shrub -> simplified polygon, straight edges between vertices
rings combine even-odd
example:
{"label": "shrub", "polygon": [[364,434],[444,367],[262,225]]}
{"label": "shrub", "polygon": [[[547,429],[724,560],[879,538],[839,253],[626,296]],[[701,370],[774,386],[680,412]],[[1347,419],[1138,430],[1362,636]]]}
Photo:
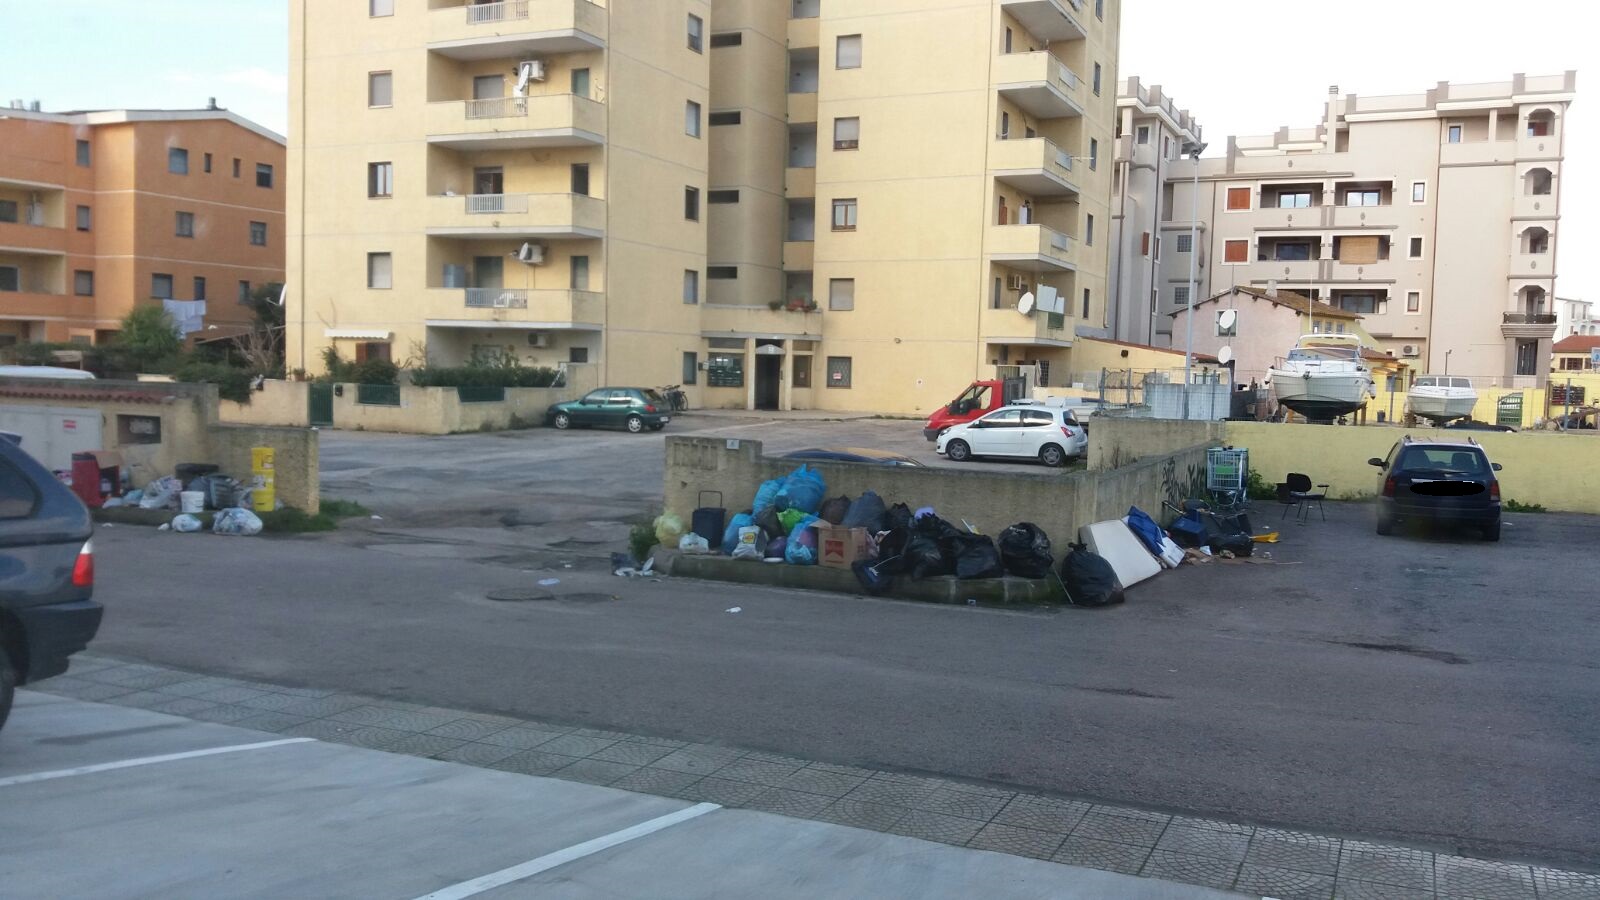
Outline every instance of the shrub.
{"label": "shrub", "polygon": [[192,356],[181,359],[172,372],[173,377],[181,382],[217,384],[219,396],[223,399],[244,403],[250,403],[252,375],[249,371],[218,362],[209,361]]}
{"label": "shrub", "polygon": [[136,308],[125,317],[112,344],[123,351],[137,367],[147,371],[160,371],[171,367],[171,361],[182,352],[183,344],[172,319],[161,306],[142,306]]}
{"label": "shrub", "polygon": [[399,367],[391,361],[376,359],[355,363],[342,360],[335,347],[329,346],[323,350],[323,363],[327,373],[316,380],[362,384],[385,384],[392,385],[398,383]]}
{"label": "shrub", "polygon": [[514,354],[504,353],[497,356],[475,357],[464,366],[454,367],[427,366],[412,372],[412,384],[425,387],[549,387],[555,384],[560,375],[557,369],[525,366]]}
{"label": "shrub", "polygon": [[629,535],[629,550],[633,558],[641,563],[649,559],[651,551],[658,542],[653,524],[648,521],[634,525],[631,529]]}

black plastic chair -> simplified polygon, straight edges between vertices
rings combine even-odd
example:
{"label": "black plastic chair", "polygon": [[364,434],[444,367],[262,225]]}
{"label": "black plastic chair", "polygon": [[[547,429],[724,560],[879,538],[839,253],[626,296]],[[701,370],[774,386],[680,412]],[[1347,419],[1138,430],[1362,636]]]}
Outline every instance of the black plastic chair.
{"label": "black plastic chair", "polygon": [[[1291,491],[1288,483],[1277,483],[1276,488],[1277,502],[1284,506],[1280,520],[1285,519],[1290,509],[1298,509],[1302,504],[1302,499]],[[1297,521],[1300,515],[1297,510]]]}
{"label": "black plastic chair", "polygon": [[[1309,476],[1299,473],[1289,473],[1286,477],[1286,484],[1290,492],[1302,502],[1302,515],[1308,518],[1309,514],[1309,504],[1315,503],[1323,521],[1327,521],[1323,505],[1329,484],[1314,484]],[[1321,489],[1313,493],[1313,487]]]}

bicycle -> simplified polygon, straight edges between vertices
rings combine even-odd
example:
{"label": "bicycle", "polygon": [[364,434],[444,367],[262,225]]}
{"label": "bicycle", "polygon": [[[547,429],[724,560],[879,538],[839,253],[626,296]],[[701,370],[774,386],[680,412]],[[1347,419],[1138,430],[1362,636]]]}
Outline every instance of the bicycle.
{"label": "bicycle", "polygon": [[688,407],[687,395],[681,389],[681,385],[671,385],[657,388],[657,391],[668,401],[671,411],[675,412],[686,411]]}

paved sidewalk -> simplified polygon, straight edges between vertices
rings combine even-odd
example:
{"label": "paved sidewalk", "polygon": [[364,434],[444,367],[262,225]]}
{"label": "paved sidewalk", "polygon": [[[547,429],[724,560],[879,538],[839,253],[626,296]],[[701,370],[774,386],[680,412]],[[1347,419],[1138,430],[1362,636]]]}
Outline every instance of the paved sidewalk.
{"label": "paved sidewalk", "polygon": [[923,420],[916,417],[867,412],[811,410],[791,410],[787,411],[735,409],[704,409],[696,408],[674,414],[674,419],[682,425],[689,426],[697,419],[753,419],[779,422],[834,421],[852,421],[870,419],[888,419]]}
{"label": "paved sidewalk", "polygon": [[833,765],[712,745],[693,744],[424,706],[329,691],[210,677],[159,667],[79,656],[70,674],[33,686],[42,691],[272,732],[680,799],[767,812],[1078,866],[1280,898],[1389,897],[1600,900],[1600,876],[1526,865],[1468,858],[1443,852],[1207,820],[1021,792],[960,781]]}

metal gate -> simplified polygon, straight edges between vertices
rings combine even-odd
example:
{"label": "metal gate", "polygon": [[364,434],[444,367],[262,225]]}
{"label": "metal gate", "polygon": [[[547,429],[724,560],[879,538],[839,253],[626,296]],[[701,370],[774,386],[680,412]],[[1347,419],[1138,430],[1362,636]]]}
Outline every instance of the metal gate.
{"label": "metal gate", "polygon": [[314,427],[319,426],[332,426],[334,422],[333,409],[334,385],[325,383],[309,383],[308,388],[308,396],[309,408],[308,412],[309,424]]}

